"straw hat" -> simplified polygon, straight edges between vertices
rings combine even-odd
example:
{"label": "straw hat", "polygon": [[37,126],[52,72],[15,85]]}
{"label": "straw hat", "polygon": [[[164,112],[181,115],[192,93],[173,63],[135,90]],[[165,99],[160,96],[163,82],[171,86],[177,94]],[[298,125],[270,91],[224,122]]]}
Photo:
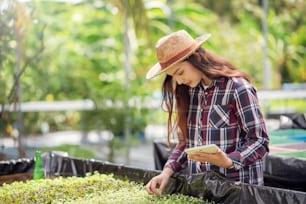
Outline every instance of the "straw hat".
{"label": "straw hat", "polygon": [[195,39],[193,39],[185,30],[181,30],[170,34],[162,38],[157,42],[156,47],[156,51],[157,57],[159,62],[152,67],[147,73],[146,78],[149,79],[153,78],[164,72],[179,62],[185,59],[189,56],[205,42],[212,34],[205,34]]}

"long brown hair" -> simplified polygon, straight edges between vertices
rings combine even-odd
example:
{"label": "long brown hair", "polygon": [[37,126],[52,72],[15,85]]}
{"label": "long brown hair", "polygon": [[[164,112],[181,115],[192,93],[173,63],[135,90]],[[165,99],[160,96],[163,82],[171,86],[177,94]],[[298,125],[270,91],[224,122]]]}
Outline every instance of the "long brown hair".
{"label": "long brown hair", "polygon": [[[173,80],[172,76],[166,75],[162,85],[162,105],[168,113],[168,143],[171,148],[171,136],[174,132],[175,129],[178,136],[179,143],[183,144],[187,142],[188,136],[187,119],[190,100],[189,93],[189,87],[183,84],[179,85]],[[202,48],[199,48],[191,55],[185,60],[187,61],[203,73],[210,79],[216,79],[222,77],[242,77],[251,83],[250,77],[245,73],[240,71],[232,64],[228,61],[221,57],[213,53]]]}

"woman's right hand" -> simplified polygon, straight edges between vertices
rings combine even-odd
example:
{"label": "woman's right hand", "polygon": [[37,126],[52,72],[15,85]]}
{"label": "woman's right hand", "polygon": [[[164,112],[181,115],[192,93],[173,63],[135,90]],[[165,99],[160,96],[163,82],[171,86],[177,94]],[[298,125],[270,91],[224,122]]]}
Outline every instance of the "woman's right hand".
{"label": "woman's right hand", "polygon": [[161,195],[163,192],[165,188],[165,187],[169,181],[170,177],[173,173],[172,170],[168,169],[170,170],[165,169],[160,175],[154,177],[146,184],[145,188],[148,193],[148,194],[153,195]]}

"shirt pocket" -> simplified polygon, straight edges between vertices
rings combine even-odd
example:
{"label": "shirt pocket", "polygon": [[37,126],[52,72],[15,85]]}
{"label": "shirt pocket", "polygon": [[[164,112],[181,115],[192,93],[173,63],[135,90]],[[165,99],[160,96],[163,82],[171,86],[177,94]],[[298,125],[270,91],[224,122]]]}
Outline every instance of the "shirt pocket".
{"label": "shirt pocket", "polygon": [[215,128],[224,128],[230,126],[230,118],[232,110],[231,105],[213,105],[210,115],[209,120],[210,125]]}

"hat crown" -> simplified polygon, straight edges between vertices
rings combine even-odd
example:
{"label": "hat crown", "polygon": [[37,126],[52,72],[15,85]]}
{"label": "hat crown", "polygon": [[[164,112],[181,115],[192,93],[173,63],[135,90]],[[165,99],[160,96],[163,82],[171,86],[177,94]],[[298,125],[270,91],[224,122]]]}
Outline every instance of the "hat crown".
{"label": "hat crown", "polygon": [[162,38],[157,42],[156,47],[156,54],[158,59],[158,63],[156,63],[147,73],[145,78],[150,79],[164,72],[172,67],[176,64],[184,60],[195,52],[212,34],[205,34],[195,39],[193,39],[185,30],[181,30],[170,34]]}
{"label": "hat crown", "polygon": [[162,63],[166,62],[170,59],[174,57],[179,53],[180,53],[194,45],[195,47],[195,42],[193,38],[184,30],[180,30],[164,37],[159,40],[156,45],[156,54],[159,62]]}

